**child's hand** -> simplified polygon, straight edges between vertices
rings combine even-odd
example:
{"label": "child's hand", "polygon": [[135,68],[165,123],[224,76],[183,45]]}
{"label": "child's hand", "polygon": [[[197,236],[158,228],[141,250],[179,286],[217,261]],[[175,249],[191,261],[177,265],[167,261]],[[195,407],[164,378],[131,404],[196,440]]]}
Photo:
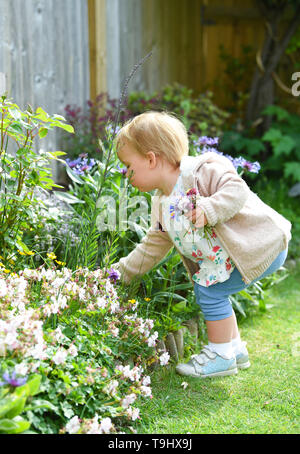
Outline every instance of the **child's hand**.
{"label": "child's hand", "polygon": [[192,222],[196,228],[200,228],[204,227],[207,223],[207,219],[203,210],[195,208],[184,215],[188,218],[188,220]]}

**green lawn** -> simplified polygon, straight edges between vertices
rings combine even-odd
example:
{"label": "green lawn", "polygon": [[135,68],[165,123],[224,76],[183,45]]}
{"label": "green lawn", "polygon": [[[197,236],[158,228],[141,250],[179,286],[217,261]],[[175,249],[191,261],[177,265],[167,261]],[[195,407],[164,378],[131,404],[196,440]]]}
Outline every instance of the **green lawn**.
{"label": "green lawn", "polygon": [[[207,433],[220,434],[226,433],[249,434],[263,434],[267,433],[290,434],[300,433],[299,389],[300,337],[299,309],[300,297],[300,269],[291,271],[290,276],[272,289],[268,301],[273,307],[264,313],[245,320],[240,325],[242,339],[246,340],[251,362],[250,369],[239,371],[238,375],[229,377],[202,379],[183,377],[175,373],[174,365],[156,371],[151,375],[153,399],[141,407],[142,425],[139,429],[138,433],[165,434]],[[188,387],[184,390],[181,382],[188,382]]]}

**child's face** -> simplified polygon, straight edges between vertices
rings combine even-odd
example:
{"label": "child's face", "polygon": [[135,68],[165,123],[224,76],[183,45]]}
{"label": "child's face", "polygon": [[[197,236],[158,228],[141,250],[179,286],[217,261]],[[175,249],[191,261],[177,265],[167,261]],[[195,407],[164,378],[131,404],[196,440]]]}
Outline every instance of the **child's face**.
{"label": "child's face", "polygon": [[155,157],[153,158],[151,151],[146,157],[137,152],[129,143],[125,143],[118,151],[118,156],[121,162],[124,163],[127,168],[126,177],[130,178],[130,182],[133,186],[138,188],[141,192],[148,192],[152,190],[157,188],[157,167]]}

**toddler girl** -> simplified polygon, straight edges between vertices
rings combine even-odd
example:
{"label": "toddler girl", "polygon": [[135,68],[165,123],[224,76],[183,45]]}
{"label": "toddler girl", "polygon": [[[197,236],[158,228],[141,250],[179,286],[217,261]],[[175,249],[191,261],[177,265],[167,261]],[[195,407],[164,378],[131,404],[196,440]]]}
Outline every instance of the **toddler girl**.
{"label": "toddler girl", "polygon": [[[228,296],[238,292],[281,267],[287,256],[288,243],[291,238],[291,223],[258,198],[239,175],[229,159],[215,152],[208,152],[196,157],[188,156],[189,147],[187,132],[183,124],[171,114],[151,111],[137,116],[122,126],[116,138],[116,146],[119,159],[125,164],[131,184],[141,191],[157,190],[152,199],[151,226],[139,245],[126,257],[113,266],[118,269],[124,282],[128,284],[136,276],[142,276],[160,262],[173,246],[178,250],[193,286],[196,299],[204,315],[208,337],[208,344],[186,364],[178,364],[176,370],[179,374],[202,378],[236,374],[238,369],[248,368],[250,364],[245,342],[241,341],[234,312]],[[188,191],[196,196],[196,206],[185,204]]]}

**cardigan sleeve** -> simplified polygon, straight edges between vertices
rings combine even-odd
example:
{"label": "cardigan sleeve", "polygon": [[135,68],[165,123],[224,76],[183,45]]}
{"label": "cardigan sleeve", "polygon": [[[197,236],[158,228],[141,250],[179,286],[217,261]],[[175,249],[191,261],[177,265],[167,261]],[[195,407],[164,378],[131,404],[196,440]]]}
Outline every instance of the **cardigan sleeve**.
{"label": "cardigan sleeve", "polygon": [[157,230],[151,227],[141,241],[129,255],[120,259],[118,263],[114,264],[113,267],[119,271],[121,275],[121,279],[125,284],[129,284],[135,276],[141,276],[149,271],[157,265],[165,256],[173,246],[173,244],[167,233],[160,230]]}
{"label": "cardigan sleeve", "polygon": [[129,284],[133,279],[135,277],[144,275],[146,273],[156,266],[165,256],[173,246],[173,244],[167,232],[163,231],[160,221],[160,192],[156,191],[154,195],[151,199],[151,226],[142,240],[129,255],[119,260],[119,262],[112,266],[119,271],[121,275],[121,279],[125,284]]}
{"label": "cardigan sleeve", "polygon": [[196,181],[201,193],[207,194],[207,196],[197,196],[197,206],[203,209],[209,225],[213,226],[219,223],[224,223],[230,219],[242,209],[251,191],[245,181],[240,177],[231,163],[227,158],[219,156],[218,160],[204,163],[196,174]]}

